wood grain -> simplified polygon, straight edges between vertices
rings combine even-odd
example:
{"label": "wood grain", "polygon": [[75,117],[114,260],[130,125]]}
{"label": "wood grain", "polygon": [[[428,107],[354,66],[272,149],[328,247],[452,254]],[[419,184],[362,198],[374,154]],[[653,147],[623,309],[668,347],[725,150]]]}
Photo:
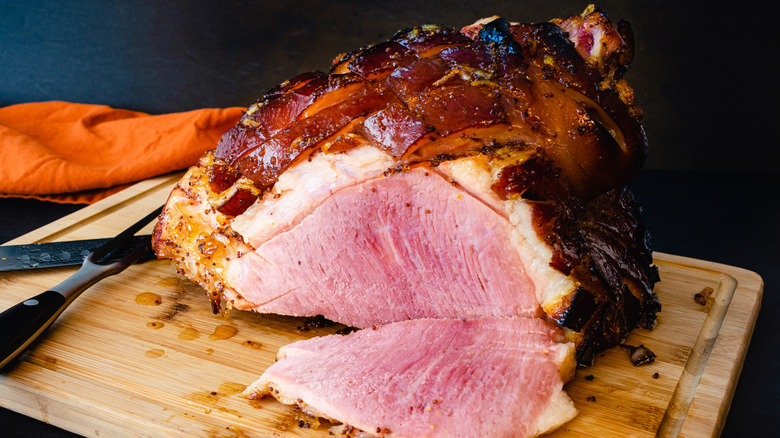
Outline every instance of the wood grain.
{"label": "wood grain", "polygon": [[[2,406],[85,436],[144,436],[219,437],[274,436],[307,437],[328,436],[328,428],[271,399],[250,402],[238,395],[272,363],[278,348],[293,341],[335,332],[340,326],[299,331],[305,319],[234,311],[229,315],[213,315],[204,291],[176,273],[171,262],[160,260],[137,265],[92,287],[64,312],[50,330],[14,366],[0,375],[0,402]],[[581,414],[551,435],[557,437],[608,436],[718,436],[723,426],[760,307],[763,283],[757,274],[735,267],[656,252],[655,257],[663,281],[655,287],[663,306],[655,330],[636,330],[625,343],[646,346],[658,355],[654,364],[632,367],[625,350],[618,347],[599,356],[594,367],[580,369],[566,388]],[[11,242],[19,243],[112,236],[164,202],[179,174],[147,180]],[[0,309],[5,309],[54,285],[76,271],[73,267],[0,274]],[[696,303],[693,296],[707,286],[716,291],[705,306]],[[300,421],[313,423],[313,427],[298,427]]]}

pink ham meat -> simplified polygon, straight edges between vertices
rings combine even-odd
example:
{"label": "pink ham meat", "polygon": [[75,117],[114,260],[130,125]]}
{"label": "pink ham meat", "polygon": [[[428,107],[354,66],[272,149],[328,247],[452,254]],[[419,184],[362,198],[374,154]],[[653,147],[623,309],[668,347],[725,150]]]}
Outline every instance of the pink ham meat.
{"label": "pink ham meat", "polygon": [[[262,243],[244,257],[240,269],[229,271],[229,281],[235,289],[243,291],[243,300],[253,303],[254,311],[299,315],[320,315],[360,328],[417,318],[464,318],[494,316],[541,316],[542,312],[535,294],[535,288],[525,272],[520,255],[508,242],[512,237],[512,226],[508,219],[462,188],[451,184],[446,176],[435,170],[415,169],[390,178],[377,178],[336,191],[293,228]],[[446,248],[447,257],[442,257],[442,248]],[[344,246],[345,236],[350,242]]]}
{"label": "pink ham meat", "polygon": [[244,393],[250,397],[270,393],[284,402],[297,404],[304,412],[342,422],[373,435],[399,437],[445,436],[450,437],[524,437],[542,434],[572,418],[577,411],[561,387],[574,373],[573,344],[563,343],[561,330],[539,319],[515,318],[484,318],[467,321],[444,319],[424,319],[401,322],[364,330],[345,336],[333,335],[294,343],[279,349],[278,360]]}

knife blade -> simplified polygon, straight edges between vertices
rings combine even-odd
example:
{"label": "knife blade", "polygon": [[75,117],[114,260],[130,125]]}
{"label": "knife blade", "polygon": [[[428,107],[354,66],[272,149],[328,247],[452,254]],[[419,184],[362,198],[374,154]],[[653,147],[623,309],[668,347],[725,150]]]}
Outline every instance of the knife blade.
{"label": "knife blade", "polygon": [[[97,248],[108,242],[112,238],[100,238],[69,241],[13,245],[0,245],[0,272],[81,265],[86,257]],[[152,235],[146,234],[132,237],[135,242],[139,244],[150,241]]]}

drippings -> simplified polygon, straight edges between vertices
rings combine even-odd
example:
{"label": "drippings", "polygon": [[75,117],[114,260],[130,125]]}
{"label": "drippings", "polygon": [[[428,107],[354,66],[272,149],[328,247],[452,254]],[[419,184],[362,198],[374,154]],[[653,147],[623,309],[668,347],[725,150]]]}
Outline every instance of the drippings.
{"label": "drippings", "polygon": [[219,395],[215,392],[210,392],[205,391],[193,393],[184,397],[186,399],[193,402],[198,403],[202,405],[212,406],[216,405],[219,400]]}
{"label": "drippings", "polygon": [[246,385],[234,382],[226,381],[219,386],[218,393],[228,396],[238,393],[242,392],[246,389]]}
{"label": "drippings", "polygon": [[154,293],[150,292],[143,292],[136,297],[136,303],[141,305],[154,306],[160,305],[162,302],[162,298],[158,295]]}
{"label": "drippings", "polygon": [[167,277],[157,282],[156,285],[162,287],[170,287],[177,286],[181,283],[181,279],[177,277],[173,276],[169,277]]}
{"label": "drippings", "polygon": [[160,349],[150,349],[145,352],[145,356],[149,358],[157,358],[161,357],[165,354],[164,350]]}
{"label": "drippings", "polygon": [[237,334],[238,330],[234,327],[229,325],[218,325],[214,330],[214,331],[209,337],[209,339],[214,340],[222,340],[230,338]]}
{"label": "drippings", "polygon": [[249,340],[247,340],[242,343],[243,346],[258,350],[262,348],[262,344],[260,342]]}
{"label": "drippings", "polygon": [[200,333],[197,330],[190,326],[187,326],[178,336],[178,338],[184,340],[192,340],[196,339],[200,337]]}

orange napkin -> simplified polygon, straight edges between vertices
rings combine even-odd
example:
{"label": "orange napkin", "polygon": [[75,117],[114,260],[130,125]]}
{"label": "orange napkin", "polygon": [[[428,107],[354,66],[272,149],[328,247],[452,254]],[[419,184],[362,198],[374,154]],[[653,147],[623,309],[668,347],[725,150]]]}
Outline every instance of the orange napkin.
{"label": "orange napkin", "polygon": [[221,136],[237,122],[241,115],[243,108],[202,109],[179,113],[155,115],[97,105],[53,101],[21,104],[0,108],[0,197],[25,197],[65,203],[92,203],[122,189],[131,183],[193,165],[206,150],[214,148]]}

